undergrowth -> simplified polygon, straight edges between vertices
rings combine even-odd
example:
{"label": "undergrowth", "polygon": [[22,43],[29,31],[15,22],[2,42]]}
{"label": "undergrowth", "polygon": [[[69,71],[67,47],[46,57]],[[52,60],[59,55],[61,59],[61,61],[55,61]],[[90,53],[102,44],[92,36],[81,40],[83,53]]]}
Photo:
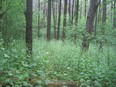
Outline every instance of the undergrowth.
{"label": "undergrowth", "polygon": [[46,84],[51,80],[64,80],[77,81],[79,87],[85,86],[88,87],[104,87],[102,86],[109,87],[115,87],[116,83],[116,67],[115,69],[116,63],[116,53],[115,55],[116,50],[113,46],[104,45],[102,50],[98,50],[98,45],[96,44],[91,43],[88,51],[83,51],[80,44],[75,45],[71,42],[67,40],[65,42],[52,40],[53,41],[47,42],[47,41],[43,39],[37,40],[36,38],[33,42],[33,58],[28,59],[26,58],[25,49],[25,42],[21,40],[17,41],[14,41],[6,48],[3,47],[2,42],[0,44],[0,76],[0,86],[2,83],[6,83],[8,82],[15,87],[21,87],[22,84],[26,86],[31,87],[32,85],[33,84],[29,84],[29,79],[35,79],[34,81],[40,85],[41,86],[42,84]]}

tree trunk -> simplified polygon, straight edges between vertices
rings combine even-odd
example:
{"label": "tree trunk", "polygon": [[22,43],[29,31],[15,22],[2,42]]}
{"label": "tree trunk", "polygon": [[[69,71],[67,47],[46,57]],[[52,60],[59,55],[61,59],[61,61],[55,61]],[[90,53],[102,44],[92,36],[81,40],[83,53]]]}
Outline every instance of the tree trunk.
{"label": "tree trunk", "polygon": [[72,24],[73,24],[74,12],[74,0],[73,0],[72,7]]}
{"label": "tree trunk", "polygon": [[95,27],[93,25],[95,16],[97,11],[98,5],[98,0],[90,0],[90,5],[87,17],[86,25],[86,29],[87,31],[90,35],[89,36],[85,34],[84,36],[83,34],[83,40],[82,44],[83,48],[88,49],[89,48],[90,38],[89,38],[91,35],[93,31],[93,27]]}
{"label": "tree trunk", "polygon": [[5,12],[2,18],[3,23],[2,30],[2,34],[3,44],[4,48],[8,48],[8,44],[10,39],[8,32],[8,28],[7,30],[8,27],[7,22],[8,24],[7,12]]}
{"label": "tree trunk", "polygon": [[87,0],[85,0],[85,12],[84,10],[85,14],[85,18],[86,18],[86,14],[87,10],[86,12],[87,8]]}
{"label": "tree trunk", "polygon": [[69,0],[69,5],[68,9],[69,15],[69,22],[68,22],[71,26],[71,6],[72,8],[71,4],[71,0]]}
{"label": "tree trunk", "polygon": [[56,1],[56,3],[55,6],[56,4],[55,9],[56,19],[56,23],[57,25],[58,13],[58,3]]}
{"label": "tree trunk", "polygon": [[75,10],[76,8],[76,14],[75,23],[76,27],[78,22],[78,17],[79,5],[79,0],[77,0],[75,7],[76,6]]}
{"label": "tree trunk", "polygon": [[31,57],[32,53],[32,0],[26,0],[26,14],[25,12],[26,20],[26,42],[27,52],[26,50],[27,55],[30,55]]}
{"label": "tree trunk", "polygon": [[0,2],[0,20],[2,17],[3,13],[1,13],[2,9],[2,0]]}
{"label": "tree trunk", "polygon": [[47,23],[47,40],[49,41],[50,40],[51,32],[50,33],[51,27],[51,0],[48,0],[48,10]]}
{"label": "tree trunk", "polygon": [[61,0],[59,2],[59,12],[58,19],[58,23],[57,36],[57,40],[59,40],[60,27],[60,23],[61,19],[60,16],[61,18]]}
{"label": "tree trunk", "polygon": [[111,29],[113,26],[113,0],[110,0],[111,6],[110,16],[111,22]]}
{"label": "tree trunk", "polygon": [[96,36],[97,24],[98,20],[97,22],[98,18],[97,12],[96,11],[95,22],[94,33],[94,38],[96,38]]}
{"label": "tree trunk", "polygon": [[82,7],[83,3],[82,5],[83,1],[81,0],[80,3],[80,20],[82,17],[82,13],[83,7],[82,9],[83,5]]}
{"label": "tree trunk", "polygon": [[69,5],[68,9],[69,15],[69,19],[70,21],[71,11],[71,0],[69,0]]}
{"label": "tree trunk", "polygon": [[105,30],[106,18],[106,0],[103,0],[103,9],[102,22],[103,25],[102,30],[102,34],[105,34]]}
{"label": "tree trunk", "polygon": [[38,12],[39,10],[38,17],[38,37],[40,37],[40,0],[38,0]]}
{"label": "tree trunk", "polygon": [[91,35],[93,31],[93,25],[95,16],[97,11],[98,5],[98,0],[90,0],[90,6],[89,11],[87,16],[86,27],[87,33],[88,31]]}
{"label": "tree trunk", "polygon": [[64,14],[63,25],[62,38],[63,42],[65,38],[65,34],[66,24],[67,12],[67,0],[64,0]]}
{"label": "tree trunk", "polygon": [[98,15],[98,21],[99,25],[101,22],[101,17],[102,19],[101,15],[102,11],[101,10],[101,0],[99,0],[100,5],[99,3]]}
{"label": "tree trunk", "polygon": [[114,0],[114,15],[113,22],[113,26],[116,30],[116,0]]}
{"label": "tree trunk", "polygon": [[52,8],[53,16],[54,28],[54,37],[56,40],[56,21],[55,12],[54,1],[52,1]]}

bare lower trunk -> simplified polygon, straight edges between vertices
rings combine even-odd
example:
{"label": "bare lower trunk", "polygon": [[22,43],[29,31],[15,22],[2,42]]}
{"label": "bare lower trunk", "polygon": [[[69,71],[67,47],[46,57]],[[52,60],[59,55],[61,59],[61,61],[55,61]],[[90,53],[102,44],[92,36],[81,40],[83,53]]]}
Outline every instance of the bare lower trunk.
{"label": "bare lower trunk", "polygon": [[59,5],[59,12],[58,19],[58,23],[57,36],[57,40],[59,40],[59,35],[60,29],[60,25],[61,17],[60,19],[61,15],[61,0],[60,0]]}
{"label": "bare lower trunk", "polygon": [[27,6],[25,15],[26,19],[26,43],[27,51],[27,55],[32,55],[32,0],[26,0],[26,8]]}
{"label": "bare lower trunk", "polygon": [[114,15],[113,22],[113,26],[116,30],[116,0],[114,0]]}
{"label": "bare lower trunk", "polygon": [[56,21],[55,10],[54,5],[54,1],[52,1],[52,8],[53,16],[54,28],[54,39],[56,39]]}
{"label": "bare lower trunk", "polygon": [[48,16],[47,21],[47,40],[49,41],[50,40],[51,32],[50,33],[51,27],[51,0],[48,0],[48,14],[47,18]]}
{"label": "bare lower trunk", "polygon": [[89,37],[87,33],[87,36],[86,34],[84,35],[82,44],[83,48],[88,49],[89,47],[90,39],[91,41],[90,37],[93,31],[94,25],[93,27],[94,21],[94,19],[97,11],[98,5],[98,0],[90,0],[90,5],[87,17],[86,25],[86,29],[89,34]]}
{"label": "bare lower trunk", "polygon": [[62,38],[63,42],[64,40],[66,35],[65,34],[66,24],[67,12],[67,0],[65,0],[64,3],[64,16],[63,25]]}

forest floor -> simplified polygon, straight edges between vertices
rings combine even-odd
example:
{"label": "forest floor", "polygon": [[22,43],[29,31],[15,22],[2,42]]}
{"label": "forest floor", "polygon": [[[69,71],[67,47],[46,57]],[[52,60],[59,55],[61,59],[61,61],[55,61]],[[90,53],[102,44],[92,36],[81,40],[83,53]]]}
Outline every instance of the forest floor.
{"label": "forest floor", "polygon": [[[0,71],[5,71],[5,75],[1,75],[0,82],[9,82],[14,85],[13,83],[15,82],[15,86],[13,87],[22,87],[20,86],[22,83],[27,86],[24,87],[31,87],[30,81],[31,82],[37,82],[38,85],[39,83],[39,87],[44,87],[41,85],[49,83],[53,85],[54,84],[58,85],[65,84],[71,84],[73,83],[76,84],[77,83],[79,87],[85,86],[92,87],[115,87],[116,83],[116,67],[115,69],[116,63],[116,49],[112,46],[105,44],[104,45],[102,51],[98,50],[98,44],[91,43],[88,51],[83,51],[81,47],[81,41],[75,45],[75,44],[68,40],[64,42],[60,41],[57,41],[53,40],[49,42],[43,39],[39,39],[41,40],[34,40],[33,45],[33,58],[28,59],[26,58],[25,49],[25,44],[21,41],[15,41],[11,44],[7,50],[1,46],[0,51],[0,56],[1,60],[0,62],[1,68],[0,66]],[[9,78],[18,78],[18,81],[11,79],[6,79]],[[54,83],[54,80],[58,80],[56,81]],[[71,80],[73,82],[71,83],[70,82]],[[69,86],[69,87],[73,87],[74,86]],[[63,81],[65,82],[60,82]],[[67,86],[62,86],[65,87]]]}

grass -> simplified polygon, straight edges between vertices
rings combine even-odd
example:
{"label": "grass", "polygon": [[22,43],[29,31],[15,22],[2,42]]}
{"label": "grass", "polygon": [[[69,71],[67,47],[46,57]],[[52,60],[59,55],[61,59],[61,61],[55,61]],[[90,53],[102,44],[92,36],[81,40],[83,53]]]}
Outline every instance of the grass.
{"label": "grass", "polygon": [[[80,87],[85,85],[86,86],[94,86],[101,87],[105,86],[110,87],[108,86],[115,87],[116,83],[116,67],[115,69],[116,63],[116,55],[115,53],[116,49],[111,46],[104,45],[103,47],[103,51],[99,51],[98,48],[97,44],[95,44],[91,43],[88,51],[82,51],[81,45],[79,43],[76,45],[75,45],[71,42],[67,40],[65,42],[52,40],[53,41],[48,42],[44,39],[40,39],[40,40],[35,39],[33,43],[33,59],[26,59],[25,52],[25,46],[24,41],[15,41],[11,44],[10,45],[9,49],[4,49],[1,44],[0,53],[1,51],[0,57],[1,55],[0,60],[2,60],[0,63],[1,67],[1,71],[6,71],[6,73],[2,76],[1,77],[0,81],[7,81],[4,79],[9,78],[13,78],[15,77],[19,79],[20,80],[16,83],[20,85],[23,81],[26,84],[27,81],[25,79],[30,77],[33,78],[37,78],[40,80],[36,81],[40,84],[45,83],[47,83],[48,80],[64,80],[77,81],[79,86]],[[28,63],[29,61],[29,65]]]}

